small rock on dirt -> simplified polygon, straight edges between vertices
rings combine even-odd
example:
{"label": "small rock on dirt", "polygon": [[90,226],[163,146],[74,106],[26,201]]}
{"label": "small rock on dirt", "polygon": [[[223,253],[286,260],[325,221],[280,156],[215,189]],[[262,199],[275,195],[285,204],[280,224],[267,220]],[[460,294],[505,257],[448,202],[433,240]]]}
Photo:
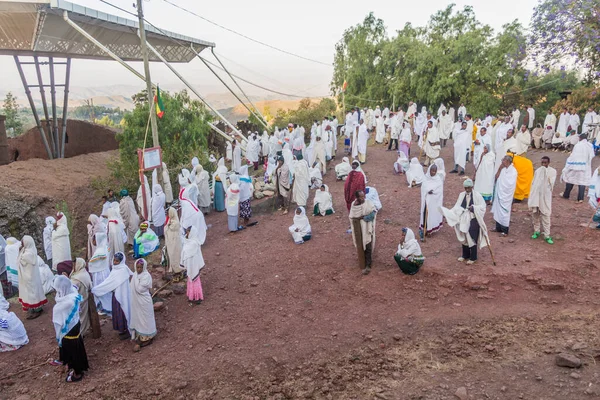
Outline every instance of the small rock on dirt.
{"label": "small rock on dirt", "polygon": [[472,290],[483,290],[487,289],[487,285],[489,285],[489,279],[483,277],[477,276],[469,276],[467,280],[463,286]]}
{"label": "small rock on dirt", "polygon": [[185,389],[188,385],[188,383],[187,381],[183,381],[176,384],[175,387],[177,390],[181,390]]}
{"label": "small rock on dirt", "polygon": [[464,387],[459,387],[455,393],[455,397],[461,400],[467,400],[468,396],[467,393],[467,389]]}
{"label": "small rock on dirt", "polygon": [[573,368],[577,368],[581,367],[582,363],[580,359],[576,356],[572,354],[566,353],[561,353],[556,356],[555,361],[556,365],[563,367]]}
{"label": "small rock on dirt", "polygon": [[537,285],[541,290],[548,291],[561,290],[565,289],[565,288],[564,284],[556,282],[541,282]]}
{"label": "small rock on dirt", "polygon": [[164,302],[157,302],[153,304],[154,311],[162,311],[164,308],[165,307]]}
{"label": "small rock on dirt", "polygon": [[252,287],[256,287],[258,286],[258,282],[251,282],[250,285]]}
{"label": "small rock on dirt", "polygon": [[174,293],[172,292],[174,291],[166,289],[159,292],[159,295],[161,298],[165,298],[170,296]]}
{"label": "small rock on dirt", "polygon": [[394,336],[393,334],[393,339],[397,341],[400,341],[402,337],[400,334],[395,334]]}
{"label": "small rock on dirt", "polygon": [[574,372],[570,374],[570,377],[573,379],[577,379],[575,380],[581,379],[581,374],[579,374],[575,372]]}
{"label": "small rock on dirt", "polygon": [[181,295],[186,293],[185,285],[180,283],[172,285],[172,289],[173,293],[177,295]]}

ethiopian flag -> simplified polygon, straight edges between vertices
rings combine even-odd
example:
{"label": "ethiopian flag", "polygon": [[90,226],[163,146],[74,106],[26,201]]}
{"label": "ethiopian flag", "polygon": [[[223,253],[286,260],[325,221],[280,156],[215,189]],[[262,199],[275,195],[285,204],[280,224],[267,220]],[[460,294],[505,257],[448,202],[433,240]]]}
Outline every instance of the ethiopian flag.
{"label": "ethiopian flag", "polygon": [[156,113],[159,118],[162,118],[164,114],[164,105],[162,99],[160,95],[160,90],[158,86],[157,87],[156,94],[154,98],[154,102],[156,107]]}

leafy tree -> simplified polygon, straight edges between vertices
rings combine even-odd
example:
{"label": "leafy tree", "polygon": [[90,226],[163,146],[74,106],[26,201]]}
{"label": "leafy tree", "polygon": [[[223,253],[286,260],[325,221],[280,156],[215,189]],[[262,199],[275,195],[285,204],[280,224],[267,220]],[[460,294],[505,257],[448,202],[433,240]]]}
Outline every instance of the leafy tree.
{"label": "leafy tree", "polygon": [[94,121],[97,124],[109,127],[114,127],[115,125],[114,121],[107,115],[104,115],[103,117]]}
{"label": "leafy tree", "polygon": [[535,9],[532,19],[532,32],[530,42],[533,49],[532,56],[537,67],[545,72],[549,72],[552,66],[560,66],[564,70],[567,63],[574,62],[577,67],[582,67],[587,73],[587,81],[600,80],[600,2],[596,0],[541,0]]}
{"label": "leafy tree", "polygon": [[13,92],[8,92],[5,98],[3,107],[6,118],[5,125],[8,130],[12,130],[14,135],[18,135],[22,133],[23,123],[19,115],[19,106],[17,102],[17,98],[11,93]]}
{"label": "leafy tree", "polygon": [[573,90],[571,94],[565,99],[560,100],[552,107],[555,113],[561,112],[563,107],[572,108],[580,115],[586,114],[588,107],[592,107],[596,111],[600,110],[600,88],[580,87],[580,88]]}
{"label": "leafy tree", "polygon": [[[178,171],[182,168],[189,168],[190,160],[195,156],[199,158],[201,163],[208,169],[209,165],[208,158],[207,139],[210,129],[207,123],[212,117],[201,102],[191,99],[187,92],[183,91],[171,94],[165,91],[161,91],[161,95],[165,108],[164,117],[157,119],[158,125],[159,140],[162,150],[163,161],[168,165],[171,175],[171,182],[175,185]],[[123,132],[117,135],[120,153],[118,160],[110,165],[113,176],[119,185],[133,191],[139,187],[137,149],[143,148],[146,142],[146,148],[152,147],[152,135],[151,130],[148,126],[149,112],[149,104],[139,101],[132,113],[125,114]],[[138,98],[148,98],[142,94]]]}

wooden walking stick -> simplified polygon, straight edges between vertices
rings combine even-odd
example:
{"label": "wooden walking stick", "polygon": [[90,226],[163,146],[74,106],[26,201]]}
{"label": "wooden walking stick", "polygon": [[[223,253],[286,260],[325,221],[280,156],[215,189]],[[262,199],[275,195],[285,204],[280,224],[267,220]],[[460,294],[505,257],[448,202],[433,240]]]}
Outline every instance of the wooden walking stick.
{"label": "wooden walking stick", "polygon": [[494,266],[496,266],[496,264],[492,248],[487,234],[484,234],[485,240],[486,238],[486,242],[488,249],[489,249],[492,260]]}

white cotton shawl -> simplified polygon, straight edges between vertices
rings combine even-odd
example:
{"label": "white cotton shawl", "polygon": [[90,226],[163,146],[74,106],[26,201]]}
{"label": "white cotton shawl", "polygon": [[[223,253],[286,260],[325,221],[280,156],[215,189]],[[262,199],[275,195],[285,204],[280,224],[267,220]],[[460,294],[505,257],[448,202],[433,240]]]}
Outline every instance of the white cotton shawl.
{"label": "white cotton shawl", "polygon": [[195,182],[198,189],[197,203],[199,207],[210,207],[211,203],[211,193],[209,185],[209,172],[205,171],[201,164],[195,167]]}
{"label": "white cotton shawl", "polygon": [[413,181],[418,185],[422,183],[425,177],[424,173],[423,168],[416,157],[413,157],[411,160],[408,171],[407,170],[406,174],[407,182],[410,187]]}
{"label": "white cotton shawl", "polygon": [[422,252],[420,246],[418,242],[415,238],[415,235],[411,228],[406,228],[406,232],[404,242],[399,244],[396,254],[397,254],[406,259],[411,256],[421,256]]}
{"label": "white cotton shawl", "polygon": [[530,209],[535,208],[539,208],[540,212],[545,215],[550,215],[552,211],[552,192],[557,176],[557,172],[554,168],[541,166],[535,172],[528,200],[528,206]]}
{"label": "white cotton shawl", "polygon": [[[53,255],[52,250],[52,233],[54,229],[54,223],[56,222],[55,218],[50,216],[45,218],[45,222],[46,224],[43,230],[43,242],[45,254],[46,256],[46,260],[51,260]],[[1,274],[4,271],[0,271]]]}
{"label": "white cotton shawl", "polygon": [[[151,193],[147,178],[144,174],[144,184],[139,187],[138,189],[136,201],[141,214],[147,219],[151,218],[152,213],[151,204]],[[146,206],[144,209],[144,205],[142,191],[142,187],[145,192],[146,202]]]}
{"label": "white cotton shawl", "polygon": [[53,308],[52,319],[58,344],[62,347],[62,340],[68,333],[80,320],[79,306],[83,300],[81,296],[68,278],[62,275],[54,277],[53,286],[56,291],[55,299],[56,303]]}
{"label": "white cotton shawl", "polygon": [[311,228],[309,220],[307,216],[306,217],[306,212],[304,207],[298,207],[301,211],[300,215],[294,213],[293,222],[292,228],[298,229],[298,233],[303,237],[311,233]]}
{"label": "white cotton shawl", "polygon": [[50,268],[44,261],[40,256],[37,256],[37,266],[39,270],[40,275],[40,279],[42,283],[44,294],[50,293],[53,289],[52,284],[54,277],[54,275]]}
{"label": "white cotton shawl", "polygon": [[6,239],[5,256],[5,261],[8,279],[11,284],[15,287],[19,287],[19,274],[18,276],[19,255],[21,242],[14,237],[10,237]]}
{"label": "white cotton shawl", "polygon": [[339,164],[335,166],[336,177],[340,178],[348,175],[352,169],[352,168],[349,162],[349,158],[347,157],[343,157],[342,162]]}
{"label": "white cotton shawl", "polygon": [[43,288],[39,270],[37,266],[37,250],[33,238],[27,235],[22,238],[23,248],[19,251],[18,265],[19,287],[19,301],[29,305],[35,306],[46,300],[45,294]]}
{"label": "white cotton shawl", "polygon": [[165,195],[160,185],[155,184],[153,188],[152,207],[152,222],[154,226],[164,226],[166,220],[165,211]]}
{"label": "white cotton shawl", "polygon": [[23,324],[14,312],[8,312],[8,302],[6,302],[6,308],[0,306],[0,342],[13,346],[22,346],[29,343],[27,333]]}
{"label": "white cotton shawl", "polygon": [[[449,226],[454,228],[457,238],[461,244],[471,247],[476,244],[469,234],[470,222],[473,217],[468,209],[461,207],[466,195],[464,190],[459,196],[453,208],[449,209],[442,207],[442,212]],[[478,242],[480,248],[486,247],[489,239],[486,225],[484,220],[484,216],[486,211],[486,206],[485,201],[479,193],[473,190],[471,193],[473,202],[473,213],[480,227]]]}
{"label": "white cotton shawl", "polygon": [[124,243],[123,239],[124,225],[117,216],[116,210],[112,209],[108,209],[108,216],[109,219],[108,224],[108,248],[110,256],[109,259],[111,259],[116,253],[120,252],[124,252]]}
{"label": "white cotton shawl", "polygon": [[585,138],[575,145],[571,154],[567,160],[561,175],[561,181],[567,183],[578,185],[589,186],[592,175],[592,161],[595,155],[593,147]]}
{"label": "white cotton shawl", "polygon": [[116,300],[118,301],[129,325],[131,318],[131,295],[129,285],[129,277],[133,275],[133,273],[125,263],[125,257],[123,254],[123,259],[120,264],[114,265],[108,277],[101,283],[93,288],[92,292],[95,296],[99,297],[114,291]]}
{"label": "white cotton shawl", "polygon": [[357,204],[356,200],[353,201],[349,212],[349,218],[351,221],[352,236],[355,247],[358,247],[356,241],[356,236],[354,230],[354,224],[352,223],[352,219],[360,218],[360,222],[363,242],[362,245],[364,250],[369,243],[372,243],[372,250],[375,250],[375,241],[376,237],[375,233],[376,223],[376,217],[371,221],[365,221],[363,217],[370,214],[376,210],[375,205],[366,199],[362,204]]}
{"label": "white cotton shawl", "polygon": [[52,267],[55,271],[59,263],[72,260],[71,253],[71,249],[69,235],[69,231],[67,223],[67,219],[65,215],[59,212],[60,217],[57,221],[57,227],[52,233],[52,250],[53,260]]}
{"label": "white cotton shawl", "polygon": [[332,196],[327,185],[323,185],[325,190],[318,189],[315,193],[314,202],[314,206],[319,206],[319,211],[320,215],[325,216],[327,210],[331,209],[333,212]]}
{"label": "white cotton shawl", "polygon": [[310,183],[309,168],[307,162],[303,159],[298,161],[295,167],[294,180],[293,186],[292,201],[301,206],[305,206],[307,203],[309,195],[309,187]]}
{"label": "white cotton shawl", "polygon": [[482,157],[477,169],[474,185],[474,191],[475,191],[487,197],[491,197],[493,194],[495,179],[495,167],[496,157],[493,152],[490,151]]}
{"label": "white cotton shawl", "polygon": [[492,209],[492,213],[494,216],[495,221],[506,227],[510,225],[510,219],[511,211],[517,179],[517,172],[514,166],[512,164],[507,168],[503,168],[496,182],[494,198]]}
{"label": "white cotton shawl", "polygon": [[205,265],[205,264],[201,249],[202,244],[199,239],[197,229],[192,227],[187,238],[184,238],[184,242],[181,257],[181,266],[187,270],[187,275],[192,281],[197,278],[201,270]]}
{"label": "white cotton shawl", "polygon": [[373,203],[373,204],[378,212],[382,207],[382,206],[381,202],[379,198],[378,191],[373,187],[369,186],[365,188],[365,195],[366,199]]}
{"label": "white cotton shawl", "polygon": [[225,203],[226,207],[227,215],[232,216],[238,216],[239,212],[240,191],[238,183],[233,183],[227,188],[226,199]]}
{"label": "white cotton shawl", "polygon": [[169,263],[169,271],[173,273],[178,273],[182,271],[180,266],[182,247],[182,240],[181,227],[177,211],[171,206],[168,211],[168,218],[164,232],[166,249]]}
{"label": "white cotton shawl", "polygon": [[121,199],[119,209],[121,217],[126,228],[127,238],[128,243],[131,245],[133,244],[133,239],[139,227],[140,222],[138,214],[135,208],[135,205],[132,198],[130,196],[126,196]]}
{"label": "white cotton shawl", "polygon": [[104,271],[109,269],[109,257],[107,243],[107,236],[104,232],[100,232],[95,234],[96,244],[96,249],[93,255],[90,259],[88,263],[88,269],[90,273],[96,273]]}
{"label": "white cotton shawl", "polygon": [[242,202],[247,200],[251,198],[253,190],[252,179],[249,175],[248,170],[248,166],[246,165],[240,168],[240,174],[240,184],[239,182],[240,196],[239,201]]}
{"label": "white cotton shawl", "polygon": [[[441,212],[441,208],[443,205],[443,192],[444,180],[442,176],[438,174],[434,176],[430,176],[431,166],[430,166],[424,178],[421,189],[420,226],[424,227],[426,231],[430,231],[439,227],[443,221],[443,217]],[[424,225],[424,213],[425,205],[427,205],[427,218],[426,225]],[[429,194],[430,190],[434,193]]]}
{"label": "white cotton shawl", "polygon": [[143,272],[140,274],[137,273],[137,269],[129,283],[131,295],[131,319],[129,324],[129,328],[132,333],[132,340],[135,333],[145,336],[154,336],[156,333],[156,325],[152,298],[149,291],[152,287],[152,278],[147,269],[147,262],[143,259],[139,259],[136,263],[143,263]]}
{"label": "white cotton shawl", "polygon": [[181,217],[180,222],[182,229],[186,229],[191,226],[195,226],[198,230],[201,243],[203,244],[206,238],[206,232],[207,228],[203,214],[193,202],[188,197],[188,188],[182,188],[179,195],[179,198],[181,206]]}

